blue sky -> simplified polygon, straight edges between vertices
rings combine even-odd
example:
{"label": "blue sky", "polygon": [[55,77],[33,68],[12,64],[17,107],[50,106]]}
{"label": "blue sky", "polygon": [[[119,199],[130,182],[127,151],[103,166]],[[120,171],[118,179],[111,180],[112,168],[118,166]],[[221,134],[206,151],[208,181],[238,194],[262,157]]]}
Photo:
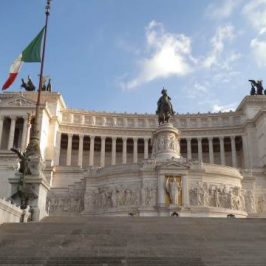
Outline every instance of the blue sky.
{"label": "blue sky", "polygon": [[[51,77],[54,90],[62,93],[67,105],[73,108],[101,111],[137,113],[155,113],[156,104],[163,86],[167,89],[176,112],[180,113],[215,112],[234,109],[249,92],[250,88],[248,79],[266,80],[266,0],[115,0],[53,0],[49,21],[45,73]],[[2,0],[0,12],[0,33],[1,39],[0,48],[0,81],[2,85],[7,78],[10,65],[41,29],[45,19],[44,12],[45,0]],[[20,91],[20,80],[29,74],[37,84],[40,63],[26,63],[23,67],[16,81],[9,91]]]}

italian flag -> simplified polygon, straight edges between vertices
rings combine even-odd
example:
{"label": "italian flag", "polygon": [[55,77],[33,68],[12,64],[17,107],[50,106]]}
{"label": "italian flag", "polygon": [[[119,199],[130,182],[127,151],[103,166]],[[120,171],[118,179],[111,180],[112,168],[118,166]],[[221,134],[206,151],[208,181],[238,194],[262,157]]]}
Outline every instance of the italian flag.
{"label": "italian flag", "polygon": [[32,41],[22,52],[17,58],[12,65],[11,65],[8,79],[6,81],[2,87],[2,90],[5,90],[9,88],[16,78],[22,66],[23,62],[41,62],[41,50],[43,35],[45,30],[45,26],[39,33]]}

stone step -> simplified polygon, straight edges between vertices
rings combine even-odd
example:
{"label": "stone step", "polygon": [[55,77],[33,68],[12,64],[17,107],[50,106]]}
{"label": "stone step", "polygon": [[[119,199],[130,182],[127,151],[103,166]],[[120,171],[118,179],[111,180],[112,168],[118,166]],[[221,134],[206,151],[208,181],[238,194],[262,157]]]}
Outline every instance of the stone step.
{"label": "stone step", "polygon": [[266,219],[234,219],[151,217],[48,217],[39,223],[17,224],[5,224],[0,227],[0,265],[26,265],[30,264],[35,265],[131,265],[139,266],[154,265],[173,265],[240,266],[266,266],[266,256],[265,248],[266,244]]}

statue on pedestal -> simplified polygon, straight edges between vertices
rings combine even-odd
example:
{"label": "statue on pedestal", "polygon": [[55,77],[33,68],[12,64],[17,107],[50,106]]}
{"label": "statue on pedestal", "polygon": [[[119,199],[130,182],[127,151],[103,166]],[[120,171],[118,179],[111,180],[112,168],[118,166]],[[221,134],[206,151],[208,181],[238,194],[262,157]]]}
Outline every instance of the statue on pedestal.
{"label": "statue on pedestal", "polygon": [[167,95],[167,90],[163,88],[162,92],[161,90],[162,95],[159,99],[157,103],[157,108],[156,113],[158,116],[158,120],[159,124],[161,124],[168,123],[171,116],[173,116],[175,113],[172,106],[171,102],[171,98]]}

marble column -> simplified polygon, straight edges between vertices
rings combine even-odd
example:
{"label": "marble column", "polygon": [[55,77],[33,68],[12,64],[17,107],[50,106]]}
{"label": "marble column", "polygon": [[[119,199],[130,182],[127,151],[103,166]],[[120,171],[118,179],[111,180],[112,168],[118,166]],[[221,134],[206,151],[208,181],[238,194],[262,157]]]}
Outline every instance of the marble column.
{"label": "marble column", "polygon": [[[26,148],[28,145],[30,140],[31,130],[32,124],[31,123],[31,119],[28,118],[27,129],[26,144]],[[61,137],[60,140],[61,141]],[[60,143],[61,146],[61,142]]]}
{"label": "marble column", "polygon": [[212,165],[214,163],[214,159],[213,146],[213,138],[211,137],[208,138],[209,150],[209,161]]}
{"label": "marble column", "polygon": [[26,149],[27,143],[28,126],[28,117],[23,117],[24,120],[23,125],[22,137],[21,142],[21,150],[24,151]]}
{"label": "marble column", "polygon": [[116,142],[117,138],[116,137],[112,137],[112,154],[111,161],[111,165],[115,165],[116,163]]}
{"label": "marble column", "polygon": [[61,134],[62,136],[61,132],[57,132],[56,135],[56,144],[54,158],[54,164],[55,166],[59,165],[60,160],[61,144]]}
{"label": "marble column", "polygon": [[2,139],[3,125],[4,121],[4,117],[2,116],[0,116],[0,148],[1,150]]}
{"label": "marble column", "polygon": [[191,146],[191,138],[186,138],[187,144],[187,159],[190,160],[192,159]]}
{"label": "marble column", "polygon": [[235,140],[235,136],[232,136],[230,137],[231,141],[231,145],[232,161],[232,165],[233,167],[237,167],[237,163],[236,150]]}
{"label": "marble column", "polygon": [[67,150],[67,154],[66,165],[69,166],[71,165],[72,147],[72,142],[73,134],[68,134],[68,139]]}
{"label": "marble column", "polygon": [[144,141],[144,159],[148,159],[148,143],[149,139],[147,138],[145,138]]}
{"label": "marble column", "polygon": [[123,144],[122,159],[122,163],[125,164],[127,163],[127,138],[125,138],[127,137],[123,138]]}
{"label": "marble column", "polygon": [[201,138],[197,138],[198,144],[198,161],[201,162],[202,162],[202,139]]}
{"label": "marble column", "polygon": [[78,166],[82,168],[83,160],[83,145],[84,135],[79,135],[79,143],[78,158]]}
{"label": "marble column", "polygon": [[225,165],[225,159],[224,144],[224,137],[219,137],[220,145],[220,154],[221,158],[220,156],[221,160],[221,165]]}
{"label": "marble column", "polygon": [[94,166],[94,150],[95,136],[90,136],[90,149],[89,162],[89,166]]}
{"label": "marble column", "polygon": [[133,138],[133,162],[136,163],[137,163],[138,157],[138,138]]}
{"label": "marble column", "polygon": [[188,180],[187,176],[182,176],[182,202],[184,207],[188,207],[189,205],[189,197],[188,184]]}
{"label": "marble column", "polygon": [[8,150],[9,150],[13,147],[14,141],[15,128],[16,122],[16,118],[18,117],[14,116],[9,117],[11,118],[11,122],[9,134],[8,146]]}
{"label": "marble column", "polygon": [[100,162],[100,166],[103,167],[105,166],[105,146],[106,138],[107,137],[103,136],[101,138],[101,147]]}

